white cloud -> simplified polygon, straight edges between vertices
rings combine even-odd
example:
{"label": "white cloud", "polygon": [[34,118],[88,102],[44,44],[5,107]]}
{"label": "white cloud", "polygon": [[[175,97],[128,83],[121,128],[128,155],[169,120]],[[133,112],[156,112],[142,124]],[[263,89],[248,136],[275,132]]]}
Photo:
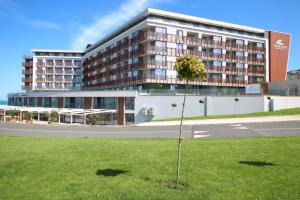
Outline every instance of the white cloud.
{"label": "white cloud", "polygon": [[76,34],[74,38],[74,39],[71,43],[71,48],[74,49],[84,49],[88,43],[93,43],[103,37],[114,28],[115,28],[136,15],[138,13],[145,9],[150,4],[150,0],[127,0],[127,1],[122,4],[121,4],[119,8],[104,16],[103,16],[92,24],[88,26],[84,27],[82,27],[80,33]]}
{"label": "white cloud", "polygon": [[20,10],[20,6],[13,0],[0,0],[0,14],[5,15],[11,17],[17,21],[18,22],[32,26],[40,28],[53,29],[59,29],[60,27],[60,26],[52,22],[40,20],[36,20],[30,19],[23,14]]}

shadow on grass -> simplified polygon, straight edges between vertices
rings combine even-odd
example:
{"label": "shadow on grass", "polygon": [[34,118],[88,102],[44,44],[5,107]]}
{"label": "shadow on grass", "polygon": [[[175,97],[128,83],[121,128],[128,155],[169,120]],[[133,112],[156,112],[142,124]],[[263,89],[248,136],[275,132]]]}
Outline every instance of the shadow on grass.
{"label": "shadow on grass", "polygon": [[261,167],[266,166],[273,166],[277,165],[275,163],[260,161],[239,161],[240,164],[244,164],[249,165],[257,166]]}
{"label": "shadow on grass", "polygon": [[129,171],[124,170],[114,169],[106,168],[108,169],[99,169],[96,171],[96,175],[99,176],[109,176],[113,177],[118,175],[127,173]]}

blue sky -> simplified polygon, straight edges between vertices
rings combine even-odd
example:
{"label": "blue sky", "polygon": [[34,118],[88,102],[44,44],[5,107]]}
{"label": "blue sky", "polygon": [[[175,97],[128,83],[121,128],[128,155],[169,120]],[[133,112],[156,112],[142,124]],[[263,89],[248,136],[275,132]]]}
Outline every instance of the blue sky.
{"label": "blue sky", "polygon": [[300,1],[294,0],[276,1],[278,0],[262,0],[240,1],[228,0],[224,1],[220,0],[208,1],[186,0],[112,0],[108,1],[100,0],[87,0],[83,1],[75,0],[46,0],[42,1],[38,0],[0,0],[0,57],[1,61],[0,66],[0,99],[6,99],[7,92],[15,92],[20,91],[21,85],[22,55],[31,55],[30,49],[34,48],[57,49],[79,49],[87,44],[99,39],[112,30],[146,8],[150,7],[192,15],[206,18],[213,19],[271,30],[291,33],[292,37],[292,42],[289,63],[289,70],[293,69],[300,68],[300,28],[299,24],[300,16]]}

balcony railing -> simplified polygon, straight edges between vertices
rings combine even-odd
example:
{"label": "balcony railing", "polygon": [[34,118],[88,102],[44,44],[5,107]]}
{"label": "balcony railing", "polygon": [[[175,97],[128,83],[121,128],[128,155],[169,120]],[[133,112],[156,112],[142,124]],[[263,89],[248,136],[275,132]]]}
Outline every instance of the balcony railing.
{"label": "balcony railing", "polygon": [[22,78],[22,82],[32,82],[32,78]]}
{"label": "balcony railing", "polygon": [[36,74],[44,74],[45,71],[43,70],[36,70]]}
{"label": "balcony railing", "polygon": [[22,90],[32,90],[32,86],[24,85],[22,86]]}
{"label": "balcony railing", "polygon": [[44,82],[45,80],[45,78],[36,78],[36,82]]}
{"label": "balcony railing", "polygon": [[202,47],[206,47],[217,48],[222,48],[223,43],[220,41],[210,40],[202,39]]}
{"label": "balcony railing", "polygon": [[27,67],[32,67],[33,66],[33,62],[22,62],[22,66]]}
{"label": "balcony railing", "polygon": [[32,75],[33,73],[33,71],[31,70],[22,70],[22,74],[25,75]]}
{"label": "balcony railing", "polygon": [[237,44],[233,42],[228,42],[228,40],[225,44],[225,49],[229,50],[240,51],[245,51],[246,49],[246,45],[242,44]]}

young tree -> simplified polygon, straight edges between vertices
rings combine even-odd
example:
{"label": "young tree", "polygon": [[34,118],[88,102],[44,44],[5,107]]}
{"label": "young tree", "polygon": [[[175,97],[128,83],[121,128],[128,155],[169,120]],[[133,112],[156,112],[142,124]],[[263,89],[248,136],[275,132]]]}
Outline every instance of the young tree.
{"label": "young tree", "polygon": [[49,116],[51,122],[52,122],[56,121],[59,115],[57,111],[53,110],[52,110]]}
{"label": "young tree", "polygon": [[188,86],[189,81],[194,80],[205,80],[205,74],[206,70],[205,66],[202,61],[193,56],[185,56],[183,57],[177,58],[176,61],[175,68],[178,73],[178,77],[180,80],[184,80],[186,81],[185,88],[184,98],[182,106],[182,111],[180,123],[180,128],[178,140],[178,154],[177,167],[176,188],[178,188],[179,184],[180,167],[181,153],[181,142],[183,138],[182,137],[182,131],[183,125],[182,127],[184,111]]}
{"label": "young tree", "polygon": [[96,113],[95,115],[95,113],[90,116],[90,117],[92,125],[96,125],[99,124],[102,119],[102,115],[100,113]]}

